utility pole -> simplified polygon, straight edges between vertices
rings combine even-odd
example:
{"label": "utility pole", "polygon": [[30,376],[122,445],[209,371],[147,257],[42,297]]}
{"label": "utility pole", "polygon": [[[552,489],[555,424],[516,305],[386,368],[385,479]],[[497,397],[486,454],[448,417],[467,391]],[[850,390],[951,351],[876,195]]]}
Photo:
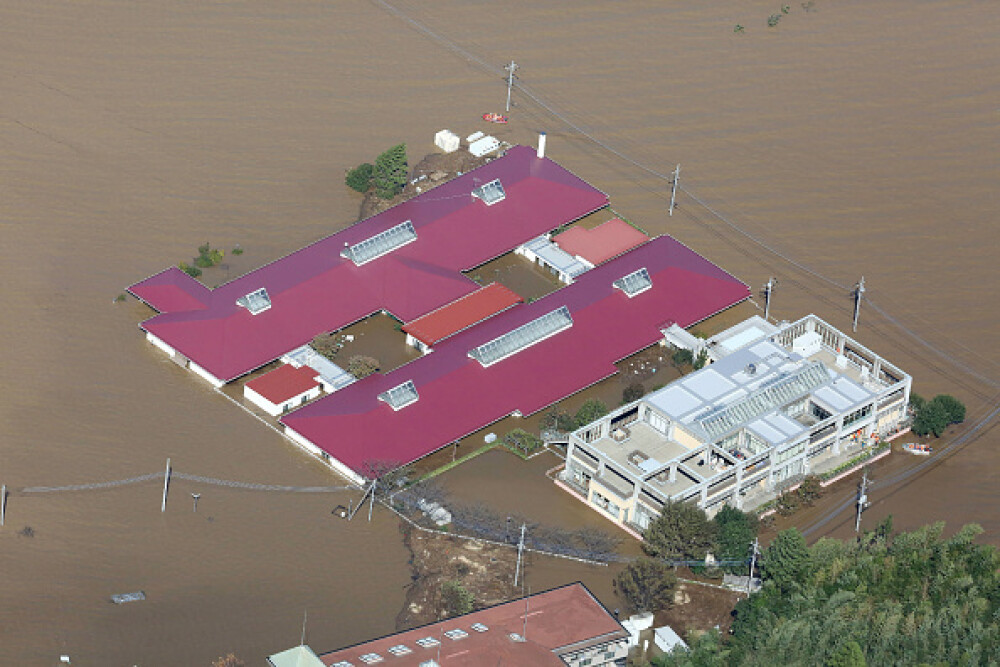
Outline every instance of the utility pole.
{"label": "utility pole", "polygon": [[765,312],[764,319],[769,320],[769,310],[773,288],[777,285],[777,281],[774,277],[770,277],[764,287],[765,305]]}
{"label": "utility pole", "polygon": [[508,71],[506,111],[509,112],[511,104],[511,96],[514,74],[519,67],[512,59],[509,65],[505,65],[504,69]]}
{"label": "utility pole", "polygon": [[678,165],[673,173],[674,177],[673,181],[671,198],[669,212],[669,216],[672,216],[673,211],[675,207],[676,194],[679,182],[680,164],[676,164]]}
{"label": "utility pole", "polygon": [[515,574],[514,586],[517,586],[519,579],[522,555],[523,554],[526,525],[522,523],[521,530],[521,534],[518,549],[518,555]]}
{"label": "utility pole", "polygon": [[171,471],[170,458],[168,458],[166,462],[165,474],[161,505],[161,513],[165,512],[167,500],[168,487]]}
{"label": "utility pole", "polygon": [[197,512],[198,500],[200,499],[201,495],[200,493],[191,493],[191,496],[193,500],[193,512],[195,513]]}
{"label": "utility pole", "polygon": [[372,515],[375,495],[375,491],[377,479],[373,479],[372,483],[370,503],[368,517],[368,521],[371,522]]}
{"label": "utility pole", "polygon": [[868,476],[867,466],[863,472],[863,478],[859,490],[857,502],[857,509],[855,531],[857,533],[859,532],[862,513],[869,503],[867,498]]}
{"label": "utility pole", "polygon": [[757,557],[760,553],[759,546],[759,541],[756,537],[751,545],[752,552],[748,582],[747,590],[748,598],[753,590],[752,589],[753,575]]}
{"label": "utility pole", "polygon": [[863,275],[854,290],[855,302],[853,320],[853,331],[856,332],[858,323],[861,302],[865,291],[864,278]]}

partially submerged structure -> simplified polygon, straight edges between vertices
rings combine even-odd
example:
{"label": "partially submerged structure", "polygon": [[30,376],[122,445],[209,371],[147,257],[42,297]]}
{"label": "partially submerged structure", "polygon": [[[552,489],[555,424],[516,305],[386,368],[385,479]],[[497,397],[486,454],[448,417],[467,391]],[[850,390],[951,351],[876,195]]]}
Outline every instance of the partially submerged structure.
{"label": "partially submerged structure", "polygon": [[880,435],[891,433],[905,417],[911,386],[910,376],[814,315],[776,328],[759,319],[736,327],[715,339],[716,361],[571,433],[562,481],[608,518],[636,529],[645,529],[667,501],[692,501],[712,513],[727,503],[741,509],[747,496],[769,497],[783,484],[798,479],[820,465],[832,465]]}
{"label": "partially submerged structure", "polygon": [[[462,273],[607,205],[607,196],[529,148],[513,147],[506,155],[413,199],[212,290],[173,268],[132,286],[128,290],[161,313],[141,324],[151,342],[217,387],[280,358],[288,365],[247,384],[247,395],[272,415],[287,411],[318,396],[317,384],[330,394],[282,417],[286,436],[349,478],[360,483],[376,469],[411,463],[509,415],[529,415],[617,372],[614,363],[661,340],[665,327],[688,327],[749,297],[748,286],[669,236],[651,240],[624,223],[593,229],[612,255],[583,259],[572,284],[529,304],[502,285],[479,286]],[[400,320],[411,344],[433,352],[386,373],[376,373],[358,382],[307,346],[316,335],[342,328],[381,310]]]}
{"label": "partially submerged structure", "polygon": [[274,667],[361,667],[374,664],[398,665],[402,667],[425,667],[442,666],[469,667],[494,664],[517,665],[566,665],[599,667],[624,666],[628,648],[628,633],[581,582],[555,589],[331,652],[318,655],[306,646],[299,646],[269,657],[267,662]]}

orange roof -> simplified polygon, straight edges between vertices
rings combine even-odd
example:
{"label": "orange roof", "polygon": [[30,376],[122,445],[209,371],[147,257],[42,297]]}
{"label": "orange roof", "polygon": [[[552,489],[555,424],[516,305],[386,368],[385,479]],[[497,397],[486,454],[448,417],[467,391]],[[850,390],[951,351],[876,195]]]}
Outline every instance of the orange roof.
{"label": "orange roof", "polygon": [[648,236],[620,219],[614,218],[590,230],[579,226],[573,227],[552,240],[568,253],[582,257],[595,266],[642,244],[649,240]]}
{"label": "orange roof", "polygon": [[[345,662],[359,667],[365,664],[359,657],[372,653],[379,655],[386,664],[402,667],[414,667],[431,659],[449,667],[472,667],[486,664],[555,665],[565,664],[557,655],[627,637],[627,633],[582,583],[576,583],[531,596],[526,600],[520,599],[440,622],[434,623],[319,656],[325,666]],[[526,634],[526,641],[511,639],[511,633]],[[428,639],[441,644],[423,646],[416,642]],[[447,634],[454,630],[461,630],[454,640]]]}
{"label": "orange roof", "polygon": [[283,364],[281,367],[247,383],[246,386],[273,403],[278,405],[298,396],[318,386],[319,382],[316,379],[318,372],[307,366],[295,367],[290,364]]}
{"label": "orange roof", "polygon": [[498,283],[492,283],[484,287],[404,325],[401,329],[430,347],[448,337],[523,301],[519,295]]}

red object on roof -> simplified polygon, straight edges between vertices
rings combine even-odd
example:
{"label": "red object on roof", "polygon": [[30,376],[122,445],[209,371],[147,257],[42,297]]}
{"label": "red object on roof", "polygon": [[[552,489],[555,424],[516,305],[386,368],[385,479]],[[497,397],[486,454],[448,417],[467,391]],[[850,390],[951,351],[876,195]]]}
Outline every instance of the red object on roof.
{"label": "red object on roof", "polygon": [[523,301],[519,295],[499,283],[492,283],[428,314],[404,325],[401,329],[431,347],[444,339]]}
{"label": "red object on roof", "polygon": [[[406,323],[478,289],[478,285],[460,273],[503,254],[536,237],[608,205],[607,196],[547,158],[538,158],[534,149],[520,146],[509,149],[506,155],[394,207],[210,291],[176,269],[164,271],[128,288],[131,293],[164,311],[140,325],[220,380],[228,381],[264,365],[324,332],[337,330],[383,309]],[[418,238],[360,266],[340,256],[343,249],[369,239],[410,220]],[[507,196],[490,207],[470,194],[474,188],[499,178]],[[254,316],[236,301],[263,287],[267,292],[272,307]]]}
{"label": "red object on roof", "polygon": [[313,369],[304,365],[298,368],[290,364],[283,364],[282,366],[266,374],[247,383],[246,386],[276,405],[280,405],[285,402],[311,390],[320,385],[316,378],[319,374]]}
{"label": "red object on roof", "polygon": [[[618,371],[614,363],[663,339],[661,329],[671,323],[690,326],[751,296],[748,286],[669,236],[661,236],[611,261],[583,273],[575,282],[531,303],[515,306],[443,341],[430,353],[384,375],[376,373],[280,419],[288,427],[363,477],[367,462],[375,460],[408,464],[515,412],[528,416]],[[570,311],[574,325],[487,367],[469,357],[469,351],[563,306]],[[420,398],[396,411],[376,396],[411,380]],[[644,267],[650,275],[652,286],[630,298],[612,283]]]}
{"label": "red object on roof", "polygon": [[[413,667],[432,659],[445,666],[475,667],[497,664],[524,665],[566,665],[558,655],[628,638],[628,633],[582,583],[577,583],[529,596],[527,601],[520,599],[321,655],[320,659],[326,666],[345,661],[358,666],[365,664],[359,657],[373,653],[379,655],[385,664]],[[411,651],[395,656],[388,649],[403,645]],[[444,633],[458,629],[467,634],[454,640]],[[416,642],[431,637],[435,645],[424,647]],[[521,636],[526,633],[526,641],[518,641],[510,635]],[[481,623],[480,631],[472,626]]]}
{"label": "red object on roof", "polygon": [[622,220],[614,218],[590,230],[576,226],[554,237],[553,241],[561,248],[570,254],[582,257],[595,266],[632,249],[648,241],[649,237]]}

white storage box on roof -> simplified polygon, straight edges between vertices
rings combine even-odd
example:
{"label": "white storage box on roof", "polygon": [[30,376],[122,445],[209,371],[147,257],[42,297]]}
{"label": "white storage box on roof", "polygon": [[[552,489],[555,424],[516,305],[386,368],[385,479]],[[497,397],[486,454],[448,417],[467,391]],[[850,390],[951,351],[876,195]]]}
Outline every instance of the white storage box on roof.
{"label": "white storage box on roof", "polygon": [[457,151],[460,146],[460,137],[449,130],[443,129],[435,134],[434,142],[436,146],[446,153],[451,153]]}
{"label": "white storage box on roof", "polygon": [[803,357],[807,358],[820,351],[822,342],[821,336],[818,333],[814,332],[807,332],[797,337],[793,341],[793,351]]}
{"label": "white storage box on roof", "polygon": [[481,157],[495,151],[499,148],[500,144],[498,140],[495,137],[487,135],[471,143],[469,147],[469,152],[476,157]]}

